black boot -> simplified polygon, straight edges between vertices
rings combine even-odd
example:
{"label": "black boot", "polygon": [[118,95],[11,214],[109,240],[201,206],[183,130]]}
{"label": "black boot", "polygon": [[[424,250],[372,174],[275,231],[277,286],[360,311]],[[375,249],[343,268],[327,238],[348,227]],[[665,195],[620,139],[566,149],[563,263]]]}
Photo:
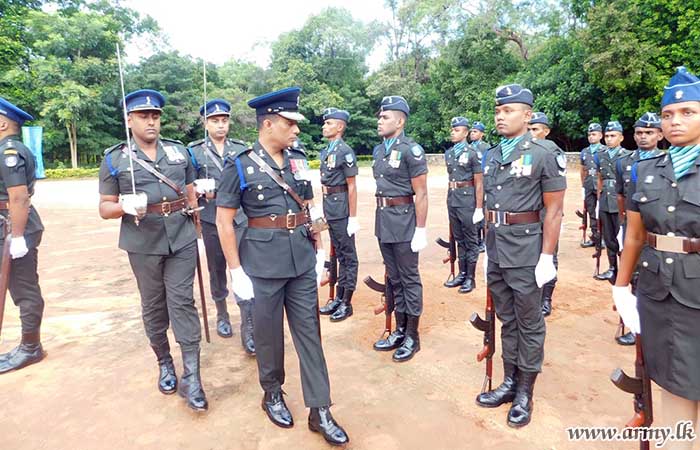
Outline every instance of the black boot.
{"label": "black boot", "polygon": [[467,278],[459,289],[459,293],[465,293],[463,294],[469,293],[475,289],[476,289],[475,276],[476,262],[467,262]]}
{"label": "black boot", "polygon": [[344,289],[344,294],[342,298],[342,302],[333,314],[331,314],[330,319],[331,322],[337,322],[342,321],[348,318],[353,315],[353,308],[351,302],[354,291],[350,289]]}
{"label": "black boot", "polygon": [[390,335],[375,342],[373,348],[377,351],[388,351],[395,350],[403,344],[406,334],[407,316],[406,314],[395,311],[396,328]]}
{"label": "black boot", "polygon": [[4,355],[0,355],[0,374],[14,370],[18,370],[30,365],[40,362],[46,355],[40,341],[40,331],[30,333],[23,333],[20,344],[12,350]]}
{"label": "black boot", "polygon": [[200,349],[188,351],[182,351],[183,367],[183,374],[178,391],[179,395],[187,400],[188,407],[196,411],[204,411],[208,409],[208,403],[201,383],[200,368]]}
{"label": "black boot", "polygon": [[316,432],[320,432],[328,443],[332,445],[339,446],[346,445],[349,441],[349,437],[345,431],[334,419],[331,414],[329,407],[321,407],[319,408],[311,408],[308,420],[308,426],[311,431]]}
{"label": "black boot", "polygon": [[552,297],[555,286],[555,281],[553,280],[544,285],[542,289],[542,312],[544,317],[548,317],[551,313],[552,309]]}
{"label": "black boot", "polygon": [[498,407],[505,403],[512,402],[515,397],[516,389],[516,379],[517,369],[516,365],[510,363],[504,362],[504,379],[502,383],[494,389],[487,392],[480,393],[476,398],[476,404],[481,407],[492,408]]}
{"label": "black boot", "polygon": [[225,338],[229,338],[233,336],[233,332],[227,308],[226,299],[218,301],[215,301],[217,312],[217,333],[220,337]]}
{"label": "black boot", "polygon": [[255,356],[254,333],[253,306],[253,300],[240,302],[239,307],[241,315],[241,323],[240,327],[241,337],[241,344],[246,353],[251,356]]}
{"label": "black boot", "polygon": [[627,333],[616,338],[616,342],[620,345],[624,346],[628,346],[635,345],[636,341],[635,335],[631,331]]}
{"label": "black boot", "polygon": [[530,372],[518,371],[517,375],[518,379],[517,383],[516,394],[511,407],[508,413],[507,422],[510,427],[517,428],[523,427],[530,423],[533,409],[533,389],[538,372]]}
{"label": "black boot", "polygon": [[608,256],[609,262],[609,269],[606,271],[594,277],[599,280],[607,280],[614,285],[616,280],[617,272],[617,260],[616,256]]}
{"label": "black boot", "polygon": [[448,288],[458,287],[464,283],[467,277],[467,269],[466,260],[459,259],[459,266],[460,272],[452,279],[448,281],[444,282],[444,286]]}
{"label": "black boot", "polygon": [[262,402],[262,408],[266,413],[269,419],[276,425],[283,428],[290,428],[294,425],[293,418],[283,399],[283,392],[280,390],[273,392],[265,392]]}
{"label": "black boot", "polygon": [[333,299],[328,301],[324,306],[319,309],[320,315],[329,315],[335,312],[342,302],[342,300],[344,293],[344,288],[340,287],[336,287],[336,295]]}
{"label": "black boot", "polygon": [[418,330],[420,316],[416,316],[407,314],[406,336],[402,344],[394,353],[392,359],[396,362],[405,362],[413,358],[413,357],[420,349],[420,342]]}
{"label": "black boot", "polygon": [[159,369],[158,388],[160,392],[166,395],[174,394],[177,389],[177,378],[170,350],[169,342],[166,340],[162,345],[151,345],[152,348],[157,357],[158,365]]}

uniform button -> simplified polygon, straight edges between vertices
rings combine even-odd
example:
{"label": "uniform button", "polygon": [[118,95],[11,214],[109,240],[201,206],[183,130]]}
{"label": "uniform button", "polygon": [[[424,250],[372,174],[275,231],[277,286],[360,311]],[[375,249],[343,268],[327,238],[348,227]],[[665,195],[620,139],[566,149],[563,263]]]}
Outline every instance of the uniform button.
{"label": "uniform button", "polygon": [[380,207],[380,210],[383,210],[384,208],[385,207]]}
{"label": "uniform button", "polygon": [[497,224],[494,224],[495,229],[496,228],[500,227],[499,226],[498,222]]}
{"label": "uniform button", "polygon": [[677,183],[674,182],[670,185],[675,188],[676,186],[677,188]]}
{"label": "uniform button", "polygon": [[259,184],[257,187],[258,190],[262,190],[263,186]]}
{"label": "uniform button", "polygon": [[382,194],[382,191],[379,191],[379,194]]}
{"label": "uniform button", "polygon": [[647,201],[647,197],[641,197],[640,200],[641,202],[645,202]]}
{"label": "uniform button", "polygon": [[646,268],[647,266],[648,268],[648,263],[647,261],[643,261],[642,264],[642,266]]}
{"label": "uniform button", "polygon": [[333,200],[336,201],[337,201],[337,197],[334,197]]}
{"label": "uniform button", "polygon": [[281,170],[280,173],[283,174],[284,174],[284,170]]}
{"label": "uniform button", "polygon": [[292,210],[290,209],[288,209],[288,214],[291,214],[292,212]]}
{"label": "uniform button", "polygon": [[529,229],[526,229],[525,232],[527,234],[529,234]]}
{"label": "uniform button", "polygon": [[164,181],[159,179],[159,183],[164,183],[162,182]]}
{"label": "uniform button", "polygon": [[500,170],[504,170],[504,167],[502,166],[501,165]]}
{"label": "uniform button", "polygon": [[494,206],[497,210],[500,206],[497,202]]}
{"label": "uniform button", "polygon": [[[159,165],[157,164],[156,163],[155,168],[159,168]],[[206,166],[205,165],[205,167],[206,167]]]}
{"label": "uniform button", "polygon": [[292,234],[293,234],[293,230],[289,230],[289,233]]}
{"label": "uniform button", "polygon": [[380,174],[380,178],[383,178],[383,174]]}
{"label": "uniform button", "polygon": [[501,190],[502,188],[501,184],[500,186],[499,184],[497,187],[497,190]]}
{"label": "uniform button", "polygon": [[668,206],[667,209],[668,212],[674,212],[676,208],[674,207],[676,206],[670,205],[672,206]]}
{"label": "uniform button", "polygon": [[671,237],[675,237],[675,233],[673,232],[669,232],[668,231],[667,236]]}
{"label": "uniform button", "polygon": [[671,264],[673,263],[673,259],[669,257],[670,258],[666,258],[665,261],[667,264]]}
{"label": "uniform button", "polygon": [[167,197],[163,197],[162,200],[162,201],[166,201],[167,199]]}

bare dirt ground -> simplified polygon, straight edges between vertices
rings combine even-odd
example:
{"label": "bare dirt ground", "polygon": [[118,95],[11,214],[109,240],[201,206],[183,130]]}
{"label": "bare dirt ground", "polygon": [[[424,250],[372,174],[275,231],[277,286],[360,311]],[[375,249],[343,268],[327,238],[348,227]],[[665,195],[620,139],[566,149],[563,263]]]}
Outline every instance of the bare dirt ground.
{"label": "bare dirt ground", "polygon": [[[103,221],[97,216],[97,180],[39,182],[34,200],[47,229],[40,250],[40,275],[46,306],[42,340],[48,356],[42,363],[0,377],[0,440],[2,449],[315,449],[328,448],[320,436],[307,430],[296,355],[289,336],[287,340],[287,402],[297,422],[294,428],[286,431],[271,424],[260,408],[261,395],[254,358],[246,357],[240,346],[238,309],[230,303],[235,336],[227,340],[216,337],[213,302],[209,304],[212,344],[202,343],[203,382],[211,407],[205,415],[195,415],[178,396],[162,396],[156,389],[157,366],[143,331],[137,288],[125,254],[117,248],[118,221]],[[579,249],[580,233],[574,210],[580,207],[580,184],[575,170],[570,171],[560,255],[559,281],[554,298],[554,312],[547,322],[545,366],[535,388],[535,413],[531,425],[516,431],[506,425],[507,406],[490,410],[477,407],[473,401],[481,387],[485,366],[474,359],[482,344],[482,335],[466,323],[471,312],[484,310],[485,294],[481,261],[477,269],[477,292],[464,296],[442,287],[449,268],[440,262],[446,253],[433,242],[439,236],[447,239],[444,169],[434,167],[430,176],[429,247],[421,253],[421,269],[425,298],[425,312],[421,324],[422,349],[410,363],[394,364],[389,353],[374,352],[371,346],[384,326],[384,317],[372,315],[379,298],[362,284],[355,295],[355,316],[335,325],[322,316],[323,342],[332,382],[333,413],[351,435],[351,449],[462,449],[466,448],[533,449],[633,449],[638,443],[568,442],[566,426],[622,426],[632,415],[632,397],[614,388],[608,377],[617,365],[633,372],[634,347],[619,347],[613,340],[618,317],[611,311],[610,284],[593,280],[594,262],[591,249]],[[373,233],[373,182],[369,168],[362,168],[360,179],[360,276],[382,277],[381,257]],[[20,338],[18,312],[8,297],[0,352],[9,351]],[[500,340],[494,362],[496,384],[501,380]],[[180,353],[171,336],[177,371],[181,373]],[[321,302],[325,302],[327,289],[320,290]]]}

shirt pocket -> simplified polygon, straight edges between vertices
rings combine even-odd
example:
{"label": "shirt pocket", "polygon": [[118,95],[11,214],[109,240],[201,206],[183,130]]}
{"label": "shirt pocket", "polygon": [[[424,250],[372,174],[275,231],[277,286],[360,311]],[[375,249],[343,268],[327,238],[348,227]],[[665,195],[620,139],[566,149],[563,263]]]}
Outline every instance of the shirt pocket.
{"label": "shirt pocket", "polygon": [[636,202],[643,217],[646,215],[653,216],[661,211],[661,206],[659,200],[661,197],[663,190],[661,189],[648,189],[636,192],[632,196],[632,200]]}
{"label": "shirt pocket", "polygon": [[642,252],[639,265],[639,279],[637,289],[637,294],[653,300],[660,301],[665,299],[668,291],[664,286],[663,280],[659,278],[661,259],[660,253],[649,247],[645,247]]}

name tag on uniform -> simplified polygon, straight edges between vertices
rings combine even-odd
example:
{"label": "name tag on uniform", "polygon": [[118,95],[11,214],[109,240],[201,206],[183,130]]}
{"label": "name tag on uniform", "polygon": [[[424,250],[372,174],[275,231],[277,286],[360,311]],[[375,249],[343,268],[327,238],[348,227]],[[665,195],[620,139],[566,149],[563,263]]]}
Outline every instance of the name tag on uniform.
{"label": "name tag on uniform", "polygon": [[396,168],[395,169],[400,167],[402,153],[400,151],[396,150],[392,150],[390,156],[389,164],[392,168]]}
{"label": "name tag on uniform", "polygon": [[185,161],[185,158],[183,154],[178,151],[175,147],[169,146],[163,146],[165,152],[167,157],[170,162],[180,162]]}

